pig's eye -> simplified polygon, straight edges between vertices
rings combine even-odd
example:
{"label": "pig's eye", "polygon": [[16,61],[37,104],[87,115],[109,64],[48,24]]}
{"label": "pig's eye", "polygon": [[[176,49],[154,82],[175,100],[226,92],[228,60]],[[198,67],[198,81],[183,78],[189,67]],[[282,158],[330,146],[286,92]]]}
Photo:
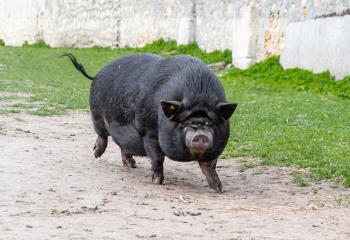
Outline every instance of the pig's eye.
{"label": "pig's eye", "polygon": [[179,102],[175,101],[168,101],[162,100],[161,102],[160,100],[161,106],[162,108],[164,113],[170,120],[174,119],[174,116],[178,114],[182,106],[183,105]]}
{"label": "pig's eye", "polygon": [[205,126],[208,127],[213,127],[214,126],[213,122],[211,122],[207,121],[206,123],[205,121]]}

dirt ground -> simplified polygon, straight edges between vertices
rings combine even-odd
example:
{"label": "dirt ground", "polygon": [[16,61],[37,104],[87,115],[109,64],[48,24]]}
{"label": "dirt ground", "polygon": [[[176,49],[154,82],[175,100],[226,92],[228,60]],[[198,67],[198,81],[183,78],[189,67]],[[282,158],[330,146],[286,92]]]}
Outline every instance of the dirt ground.
{"label": "dirt ground", "polygon": [[40,117],[19,113],[0,116],[0,239],[217,239],[350,239],[350,226],[349,189],[335,189],[325,182],[312,184],[306,187],[298,187],[292,180],[290,174],[293,170],[288,168],[262,166],[248,169],[241,169],[239,161],[257,161],[247,158],[224,160],[218,161],[218,170],[225,192],[219,195],[206,186],[205,179],[196,163],[179,163],[166,159],[165,170],[166,185],[152,185],[150,177],[150,162],[145,158],[136,158],[138,167],[134,169],[126,169],[122,164],[118,147],[110,141],[106,153],[97,161],[93,156],[92,148],[95,138],[88,112],[79,111],[64,116]]}

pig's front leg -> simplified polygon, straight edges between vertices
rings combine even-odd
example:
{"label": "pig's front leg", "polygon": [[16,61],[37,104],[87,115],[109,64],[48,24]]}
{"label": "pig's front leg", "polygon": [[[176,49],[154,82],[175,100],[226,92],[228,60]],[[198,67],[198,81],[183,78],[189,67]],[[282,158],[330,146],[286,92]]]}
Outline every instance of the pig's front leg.
{"label": "pig's front leg", "polygon": [[216,191],[218,192],[222,192],[222,185],[217,173],[215,169],[216,167],[217,159],[214,160],[206,162],[198,162],[200,167],[202,171],[206,177],[209,187],[210,187]]}
{"label": "pig's front leg", "polygon": [[152,182],[158,184],[164,184],[163,165],[164,160],[165,156],[160,147],[157,139],[145,137],[144,140],[144,146],[147,156],[151,159],[152,167]]}

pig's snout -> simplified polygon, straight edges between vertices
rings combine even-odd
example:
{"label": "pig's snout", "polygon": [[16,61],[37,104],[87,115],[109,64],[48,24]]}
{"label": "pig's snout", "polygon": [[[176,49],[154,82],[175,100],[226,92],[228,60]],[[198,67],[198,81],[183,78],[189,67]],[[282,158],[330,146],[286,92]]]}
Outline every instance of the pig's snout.
{"label": "pig's snout", "polygon": [[195,148],[201,149],[205,149],[209,148],[209,137],[207,135],[201,134],[197,134],[199,135],[195,135],[192,140],[192,147]]}
{"label": "pig's snout", "polygon": [[186,146],[194,153],[203,153],[205,152],[213,146],[213,136],[211,132],[209,131],[200,130],[198,131],[187,131],[186,134]]}

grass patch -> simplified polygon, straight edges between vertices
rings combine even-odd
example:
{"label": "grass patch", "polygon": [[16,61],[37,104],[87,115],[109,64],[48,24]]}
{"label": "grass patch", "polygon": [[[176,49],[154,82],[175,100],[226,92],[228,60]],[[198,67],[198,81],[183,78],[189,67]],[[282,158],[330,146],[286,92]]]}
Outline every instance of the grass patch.
{"label": "grass patch", "polygon": [[50,48],[50,45],[49,45],[42,40],[40,40],[32,44],[29,44],[28,41],[25,41],[22,45],[22,47],[26,47],[39,48]]}
{"label": "grass patch", "polygon": [[19,98],[21,97],[10,95],[12,96],[6,96],[0,97],[0,101],[16,100],[21,99],[22,98]]}
{"label": "grass patch", "polygon": [[218,50],[208,53],[199,48],[198,44],[196,42],[186,45],[177,45],[176,41],[165,41],[162,39],[159,40],[154,42],[146,45],[145,47],[139,49],[135,49],[139,52],[148,52],[162,55],[168,57],[180,54],[185,54],[194,56],[200,59],[209,64],[219,62],[223,62],[226,64],[232,63],[232,54],[230,50],[220,51]]}
{"label": "grass patch", "polygon": [[[257,64],[246,70],[232,69],[220,76],[229,100],[238,102],[239,106],[231,121],[231,139],[222,157],[250,156],[261,158],[261,164],[298,167],[307,169],[310,174],[310,179],[316,180],[333,178],[339,183],[350,188],[350,114],[349,107],[350,103],[349,78],[336,82],[328,73],[316,74],[299,69],[283,70],[279,63],[278,58],[275,57]],[[11,47],[0,47],[0,64],[6,65],[5,69],[0,72],[0,91],[25,92],[34,94],[28,99],[45,103],[37,108],[28,109],[32,114],[43,115],[62,114],[68,109],[88,109],[88,93],[91,82],[78,73],[67,59],[59,59],[58,56],[67,51],[72,52],[82,62],[89,73],[93,75],[105,65],[115,59],[128,54],[138,52],[150,52],[167,56],[179,54],[192,54],[202,59],[207,63],[212,63],[220,61],[231,63],[231,51],[207,53],[199,49],[196,44],[178,46],[174,41],[167,42],[160,40],[139,49],[128,48],[118,49],[101,48],[97,47],[88,49],[54,48],[41,44],[21,48]],[[248,163],[244,168],[255,167]]]}
{"label": "grass patch", "polygon": [[249,160],[244,159],[239,161],[239,166],[240,170],[244,171],[248,169],[254,168],[261,165],[261,162],[255,159],[253,160],[249,159]]}
{"label": "grass patch", "polygon": [[6,106],[12,108],[27,109],[30,109],[35,107],[36,106],[32,104],[22,103],[17,103],[13,104]]}
{"label": "grass patch", "polygon": [[340,194],[336,196],[335,199],[335,200],[339,206],[343,206],[350,207],[350,197],[346,195],[342,194]]}
{"label": "grass patch", "polygon": [[41,106],[35,110],[32,110],[28,112],[34,115],[42,116],[46,116],[57,115],[62,114],[66,112],[66,108],[64,105],[56,104],[49,104]]}
{"label": "grass patch", "polygon": [[332,94],[346,98],[350,98],[350,77],[346,77],[340,81],[336,81],[334,77],[332,77],[328,71],[319,74],[315,74],[310,71],[296,68],[284,70],[279,61],[279,57],[275,56],[256,64],[245,70],[242,70],[235,68],[228,71],[224,78],[230,79],[234,78],[240,81],[246,81],[258,83],[263,83],[272,86],[291,88],[295,89],[296,91],[317,93],[326,94]]}
{"label": "grass patch", "polygon": [[22,111],[19,109],[0,109],[0,114],[16,113],[20,113]]}
{"label": "grass patch", "polygon": [[311,177],[315,180],[333,178],[346,186],[350,187],[350,140],[349,136],[350,128],[350,113],[349,108],[350,100],[331,95],[323,95],[300,91],[293,89],[258,83],[253,81],[241,81],[237,79],[223,78],[223,84],[228,94],[228,98],[239,102],[238,108],[231,121],[231,138],[224,153],[224,157],[252,156],[261,157],[263,164],[286,166],[293,166],[310,169],[312,173]]}
{"label": "grass patch", "polygon": [[292,178],[294,183],[296,183],[296,185],[300,187],[304,187],[309,186],[309,183],[306,177],[303,175],[299,173],[298,173],[295,172],[291,174]]}
{"label": "grass patch", "polygon": [[25,122],[25,120],[19,117],[14,117],[15,120],[19,122]]}

